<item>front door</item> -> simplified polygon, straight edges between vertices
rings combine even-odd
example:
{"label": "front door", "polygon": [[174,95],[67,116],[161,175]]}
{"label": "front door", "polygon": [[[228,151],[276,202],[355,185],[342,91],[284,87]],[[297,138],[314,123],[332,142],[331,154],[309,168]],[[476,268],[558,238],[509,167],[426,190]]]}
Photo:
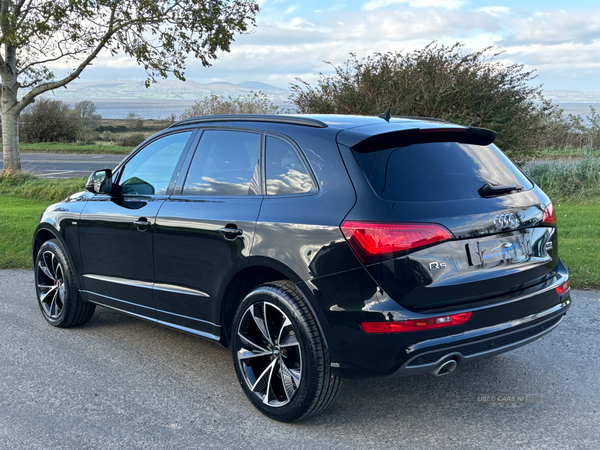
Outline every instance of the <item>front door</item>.
{"label": "front door", "polygon": [[87,296],[92,301],[152,319],[156,319],[152,289],[154,281],[153,238],[157,214],[173,188],[172,184],[181,165],[193,133],[188,131],[166,135],[151,141],[126,162],[115,175],[115,186],[111,195],[97,194],[85,205],[80,218],[80,246],[83,265],[83,277]]}

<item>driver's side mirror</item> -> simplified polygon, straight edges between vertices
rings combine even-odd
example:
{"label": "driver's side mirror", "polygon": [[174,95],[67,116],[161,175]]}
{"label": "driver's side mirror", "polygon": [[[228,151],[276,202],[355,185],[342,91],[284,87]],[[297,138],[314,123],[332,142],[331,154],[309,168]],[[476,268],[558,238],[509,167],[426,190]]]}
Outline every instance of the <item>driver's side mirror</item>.
{"label": "driver's side mirror", "polygon": [[86,190],[93,193],[98,194],[110,194],[112,190],[112,169],[104,169],[102,170],[98,170],[92,173],[89,178],[86,184]]}

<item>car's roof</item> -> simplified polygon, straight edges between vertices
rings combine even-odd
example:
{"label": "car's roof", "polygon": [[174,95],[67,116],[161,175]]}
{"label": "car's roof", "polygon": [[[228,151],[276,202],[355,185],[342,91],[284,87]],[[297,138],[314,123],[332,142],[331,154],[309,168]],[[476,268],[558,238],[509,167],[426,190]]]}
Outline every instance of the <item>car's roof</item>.
{"label": "car's roof", "polygon": [[375,116],[343,115],[327,114],[289,114],[273,115],[233,114],[231,115],[218,115],[198,117],[183,120],[175,123],[169,128],[214,123],[232,123],[237,122],[252,123],[274,123],[298,125],[316,128],[331,128],[339,130],[346,130],[359,127],[386,124],[395,130],[419,128],[460,127],[439,119],[415,117],[391,117],[389,122],[382,118]]}

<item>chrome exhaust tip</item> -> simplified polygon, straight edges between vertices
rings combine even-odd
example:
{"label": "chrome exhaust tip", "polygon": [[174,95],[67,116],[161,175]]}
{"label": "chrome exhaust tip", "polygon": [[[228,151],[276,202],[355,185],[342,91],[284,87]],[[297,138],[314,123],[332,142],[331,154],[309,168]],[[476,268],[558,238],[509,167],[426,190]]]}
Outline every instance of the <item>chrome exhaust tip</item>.
{"label": "chrome exhaust tip", "polygon": [[442,376],[447,375],[451,373],[456,369],[457,365],[457,361],[453,359],[448,359],[450,360],[445,361],[439,365],[432,371],[430,373],[435,376]]}

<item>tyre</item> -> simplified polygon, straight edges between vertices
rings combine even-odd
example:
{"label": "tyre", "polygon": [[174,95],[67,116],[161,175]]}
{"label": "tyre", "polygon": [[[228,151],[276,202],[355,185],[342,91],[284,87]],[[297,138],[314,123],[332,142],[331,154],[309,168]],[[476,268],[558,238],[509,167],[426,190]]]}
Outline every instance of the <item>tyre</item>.
{"label": "tyre", "polygon": [[73,270],[67,258],[66,253],[59,241],[53,239],[45,242],[40,248],[36,257],[34,270],[35,274],[36,290],[39,306],[47,322],[56,327],[65,328],[80,325],[90,320],[95,310],[95,304],[89,303],[82,300],[76,286]]}
{"label": "tyre", "polygon": [[321,412],[332,404],[341,386],[341,378],[331,372],[329,353],[314,317],[294,284],[288,281],[278,281],[259,286],[247,295],[238,308],[234,318],[232,330],[232,351],[235,369],[241,385],[247,397],[259,411],[273,419],[284,422],[290,422]]}

